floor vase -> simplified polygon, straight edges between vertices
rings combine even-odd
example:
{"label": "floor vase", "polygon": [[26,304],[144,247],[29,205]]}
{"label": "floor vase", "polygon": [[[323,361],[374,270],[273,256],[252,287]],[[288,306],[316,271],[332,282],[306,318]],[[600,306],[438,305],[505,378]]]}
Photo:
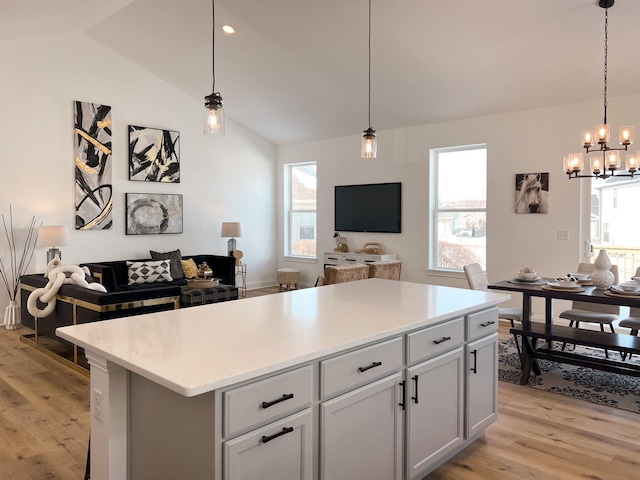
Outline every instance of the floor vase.
{"label": "floor vase", "polygon": [[7,330],[14,330],[20,327],[21,324],[20,319],[20,313],[19,306],[16,300],[10,300],[10,301],[5,310],[4,319],[4,325]]}
{"label": "floor vase", "polygon": [[601,249],[594,262],[596,269],[591,275],[591,279],[595,287],[599,289],[608,289],[614,284],[614,275],[610,270],[611,266],[611,262],[605,249]]}

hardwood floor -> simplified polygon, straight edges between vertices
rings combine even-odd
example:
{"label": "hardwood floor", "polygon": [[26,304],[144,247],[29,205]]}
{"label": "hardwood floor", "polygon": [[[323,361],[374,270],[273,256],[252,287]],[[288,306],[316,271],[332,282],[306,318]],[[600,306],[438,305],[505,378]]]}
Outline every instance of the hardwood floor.
{"label": "hardwood floor", "polygon": [[[479,440],[426,477],[425,480],[570,479],[630,480],[640,477],[640,415],[516,385],[499,382],[499,418]],[[89,430],[89,379],[19,341],[19,336],[27,332],[26,327],[10,332],[0,326],[0,480],[81,480],[84,474]],[[277,286],[248,292],[248,297],[278,292]],[[501,328],[501,334],[507,335],[507,330]]]}

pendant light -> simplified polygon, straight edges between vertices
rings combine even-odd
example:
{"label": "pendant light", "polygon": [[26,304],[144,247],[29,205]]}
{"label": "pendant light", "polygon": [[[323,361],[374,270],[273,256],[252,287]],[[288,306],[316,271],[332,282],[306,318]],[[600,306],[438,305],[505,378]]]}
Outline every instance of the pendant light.
{"label": "pendant light", "polygon": [[204,135],[212,135],[221,136],[225,135],[225,122],[222,98],[219,92],[215,92],[215,0],[212,0],[212,77],[213,81],[212,86],[212,93],[205,97],[204,120]]}
{"label": "pendant light", "polygon": [[377,148],[377,144],[376,131],[371,126],[371,0],[369,0],[368,25],[368,125],[368,129],[364,130],[363,133],[361,148],[361,158],[376,158]]}
{"label": "pendant light", "polygon": [[608,9],[614,5],[614,0],[599,0],[599,6],[605,10],[604,41],[604,120],[602,124],[598,125],[592,130],[582,130],[581,137],[581,142],[586,154],[595,152],[591,159],[591,173],[581,174],[584,166],[584,158],[583,153],[575,153],[565,156],[563,162],[563,168],[569,178],[598,178],[605,179],[611,177],[633,177],[637,174],[640,167],[640,152],[626,154],[626,173],[614,173],[621,168],[621,157],[620,152],[626,151],[633,142],[634,129],[630,126],[619,127],[619,143],[622,147],[616,148],[610,146],[610,126],[607,122],[607,103],[608,43]]}

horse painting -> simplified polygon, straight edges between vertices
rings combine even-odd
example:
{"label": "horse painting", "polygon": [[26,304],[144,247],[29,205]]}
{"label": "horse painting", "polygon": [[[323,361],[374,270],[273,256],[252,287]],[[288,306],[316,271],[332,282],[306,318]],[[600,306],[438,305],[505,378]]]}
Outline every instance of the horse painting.
{"label": "horse painting", "polygon": [[540,213],[544,214],[548,213],[548,173],[529,173],[527,174],[516,174],[516,194],[515,213]]}

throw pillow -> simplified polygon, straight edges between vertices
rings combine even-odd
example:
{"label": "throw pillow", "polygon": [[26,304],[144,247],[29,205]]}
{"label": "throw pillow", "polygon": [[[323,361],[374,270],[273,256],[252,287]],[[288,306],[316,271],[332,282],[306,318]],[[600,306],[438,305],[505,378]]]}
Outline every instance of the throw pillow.
{"label": "throw pillow", "polygon": [[127,261],[128,273],[128,285],[160,282],[171,282],[173,279],[170,273],[170,264],[169,260],[160,260],[158,261],[136,262]]}
{"label": "throw pillow", "polygon": [[182,257],[180,249],[176,249],[178,250],[167,252],[157,252],[150,249],[150,253],[152,260],[170,260],[171,270],[171,275],[175,280],[184,279],[184,274],[181,262]]}
{"label": "throw pillow", "polygon": [[185,278],[189,279],[197,277],[198,273],[198,268],[194,260],[191,258],[187,260],[181,260],[181,263]]}

